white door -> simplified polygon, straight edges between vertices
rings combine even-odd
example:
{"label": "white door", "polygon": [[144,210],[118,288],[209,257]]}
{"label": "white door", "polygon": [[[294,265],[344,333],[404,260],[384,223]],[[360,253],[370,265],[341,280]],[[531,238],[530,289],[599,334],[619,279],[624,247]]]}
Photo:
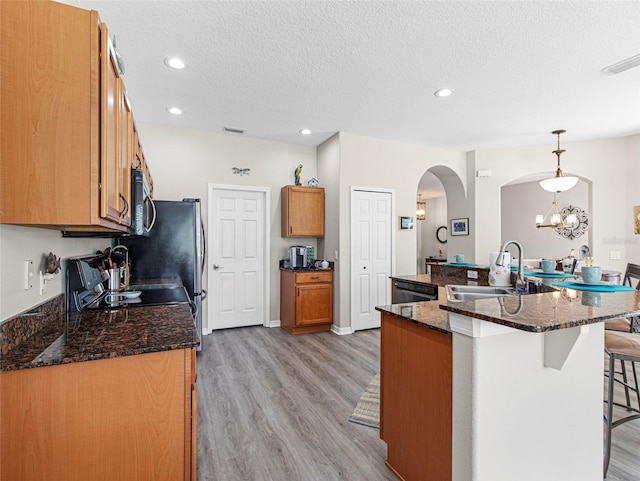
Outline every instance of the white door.
{"label": "white door", "polygon": [[208,325],[212,329],[217,329],[265,324],[267,312],[266,303],[267,295],[265,286],[267,232],[265,219],[266,189],[258,190],[211,185],[209,193],[209,235],[210,251],[208,268],[209,302],[210,303]]}
{"label": "white door", "polygon": [[392,271],[392,191],[382,191],[353,190],[351,198],[351,321],[353,331],[381,327],[380,314],[374,306],[391,304],[390,276]]}

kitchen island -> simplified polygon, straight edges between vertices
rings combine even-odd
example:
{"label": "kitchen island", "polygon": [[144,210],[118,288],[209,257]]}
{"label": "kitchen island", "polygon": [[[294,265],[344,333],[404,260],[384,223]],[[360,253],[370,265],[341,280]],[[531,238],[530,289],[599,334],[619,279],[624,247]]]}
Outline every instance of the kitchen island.
{"label": "kitchen island", "polygon": [[387,465],[403,480],[508,481],[585,481],[602,479],[603,440],[602,426],[604,320],[640,314],[640,295],[637,291],[602,294],[599,306],[588,305],[565,290],[551,292],[462,302],[450,302],[440,294],[439,301],[376,307],[382,314],[381,354],[381,436],[388,446]]}
{"label": "kitchen island", "polygon": [[62,295],[0,324],[2,355],[0,363],[0,460],[2,481],[147,479],[173,481],[195,479],[196,432],[195,347],[199,343],[190,309],[186,304],[128,308],[97,309],[78,313],[65,312]]}

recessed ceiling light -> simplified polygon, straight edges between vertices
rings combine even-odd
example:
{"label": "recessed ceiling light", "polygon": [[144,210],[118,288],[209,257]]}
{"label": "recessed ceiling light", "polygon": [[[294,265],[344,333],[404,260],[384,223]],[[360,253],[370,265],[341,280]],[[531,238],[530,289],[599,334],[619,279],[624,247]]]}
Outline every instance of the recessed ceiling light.
{"label": "recessed ceiling light", "polygon": [[182,114],[182,110],[176,107],[171,107],[166,109],[167,111],[168,112],[175,115],[179,115]]}
{"label": "recessed ceiling light", "polygon": [[443,88],[435,91],[434,94],[437,97],[446,97],[450,96],[453,92],[452,90],[447,88]]}
{"label": "recessed ceiling light", "polygon": [[305,135],[309,135],[313,132],[309,129],[305,129],[307,128],[300,130],[300,134]]}
{"label": "recessed ceiling light", "polygon": [[169,57],[164,59],[164,63],[169,67],[175,69],[181,69],[185,68],[185,63],[179,58],[175,57],[169,58]]}

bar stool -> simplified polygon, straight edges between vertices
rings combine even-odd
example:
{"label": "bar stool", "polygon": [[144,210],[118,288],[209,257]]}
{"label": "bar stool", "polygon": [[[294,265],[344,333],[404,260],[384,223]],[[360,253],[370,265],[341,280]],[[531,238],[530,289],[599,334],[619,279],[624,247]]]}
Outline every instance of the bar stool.
{"label": "bar stool", "polygon": [[[612,431],[615,427],[633,420],[640,419],[640,392],[635,362],[640,362],[640,336],[636,334],[605,330],[605,351],[609,357],[609,369],[605,375],[608,379],[607,405],[606,414],[604,418],[605,428],[604,477],[606,477],[610,460]],[[625,389],[626,404],[621,404],[614,401],[614,388],[615,382],[623,385]],[[632,413],[613,421],[613,405],[627,409]],[[615,362],[620,360],[622,369],[619,373],[615,371]],[[626,362],[631,362],[631,377],[627,373]],[[630,393],[635,393],[636,399],[632,401]],[[622,379],[615,376],[622,373]]]}
{"label": "bar stool", "polygon": [[[640,265],[628,263],[623,280],[623,285],[633,287],[633,280],[637,281],[635,286],[636,290],[640,290]],[[624,332],[633,332],[633,324],[630,319],[622,318],[605,321],[605,329]]]}

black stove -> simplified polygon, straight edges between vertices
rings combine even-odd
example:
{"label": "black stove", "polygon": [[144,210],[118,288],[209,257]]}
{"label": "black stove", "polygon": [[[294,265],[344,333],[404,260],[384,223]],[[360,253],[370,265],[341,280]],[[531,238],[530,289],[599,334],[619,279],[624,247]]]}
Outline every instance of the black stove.
{"label": "black stove", "polygon": [[190,301],[185,287],[176,287],[172,288],[162,288],[146,289],[134,292],[140,292],[139,297],[130,297],[133,291],[113,292],[106,292],[100,301],[93,308],[133,307],[142,307],[158,305],[177,304],[188,304]]}

